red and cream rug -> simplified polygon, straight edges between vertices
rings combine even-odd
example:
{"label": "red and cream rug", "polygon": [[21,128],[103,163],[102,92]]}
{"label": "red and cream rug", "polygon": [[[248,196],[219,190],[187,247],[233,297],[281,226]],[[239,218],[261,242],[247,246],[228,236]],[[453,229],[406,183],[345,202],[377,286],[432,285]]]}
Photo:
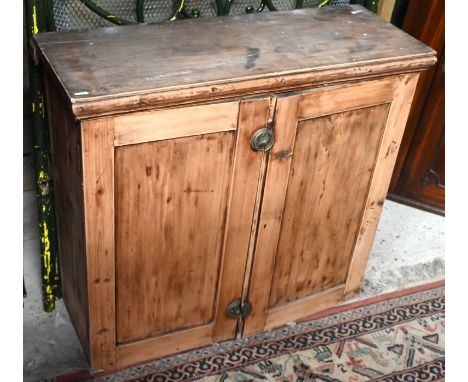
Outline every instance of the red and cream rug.
{"label": "red and cream rug", "polygon": [[[198,381],[211,382],[238,381],[319,382],[403,381],[408,382],[444,380],[445,371],[444,346],[445,318],[445,302],[443,281],[428,285],[377,297],[351,304],[344,305],[310,317],[303,321],[260,334],[248,339],[226,342],[121,370],[113,373],[75,380],[88,380],[112,382],[128,382]],[[73,380],[59,378],[54,381]]]}

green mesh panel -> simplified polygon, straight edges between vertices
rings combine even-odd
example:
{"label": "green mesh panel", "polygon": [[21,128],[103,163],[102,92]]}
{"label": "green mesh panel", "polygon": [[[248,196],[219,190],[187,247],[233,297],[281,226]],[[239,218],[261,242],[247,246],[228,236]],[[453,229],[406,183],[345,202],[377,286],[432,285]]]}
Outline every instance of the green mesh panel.
{"label": "green mesh panel", "polygon": [[[55,26],[58,31],[66,31],[95,28],[114,25],[93,12],[78,0],[53,0],[53,7]],[[175,0],[144,0],[144,12],[145,22],[159,22],[167,20],[171,18],[175,11],[179,1]],[[107,11],[121,18],[132,22],[136,22],[136,0],[95,0],[95,3]],[[195,9],[203,17],[212,16],[216,16],[216,0],[186,0],[185,5],[186,14],[191,15]],[[257,10],[261,4],[261,0],[232,0],[230,14],[245,14],[247,7],[252,7]],[[272,0],[273,5],[279,10],[287,10],[296,8],[296,0]],[[323,0],[303,0],[303,7],[317,7]],[[349,0],[331,0],[329,5],[334,6],[348,5]],[[266,6],[264,11],[267,11]]]}
{"label": "green mesh panel", "polygon": [[[115,25],[94,13],[78,0],[53,0],[53,7],[55,26],[58,31],[67,31],[83,29],[87,29]],[[145,0],[144,7],[145,22],[159,22],[167,20],[173,15],[177,1],[165,0]],[[136,23],[136,0],[96,0],[95,3],[107,11],[119,17]]]}
{"label": "green mesh panel", "polygon": [[199,11],[201,17],[214,16],[216,16],[217,12],[216,9],[217,9],[215,0],[187,0],[185,3],[185,8],[189,14],[192,14],[192,11],[195,10]]}

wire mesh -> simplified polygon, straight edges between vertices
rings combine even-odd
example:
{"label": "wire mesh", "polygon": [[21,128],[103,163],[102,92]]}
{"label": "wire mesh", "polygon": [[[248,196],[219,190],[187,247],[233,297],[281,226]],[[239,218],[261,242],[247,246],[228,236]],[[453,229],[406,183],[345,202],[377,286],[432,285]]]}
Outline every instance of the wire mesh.
{"label": "wire mesh", "polygon": [[[323,1],[324,0],[304,0],[303,3],[303,7],[306,8],[318,7]],[[337,7],[348,5],[350,2],[350,0],[332,0],[326,5]]]}
{"label": "wire mesh", "polygon": [[198,11],[201,17],[208,17],[217,15],[217,9],[215,0],[187,0],[185,3],[185,9],[187,10],[188,14],[192,15],[194,11]]}
{"label": "wire mesh", "polygon": [[[95,28],[114,25],[89,9],[79,0],[53,0],[53,7],[55,26],[58,31],[68,31]],[[144,13],[145,22],[159,22],[167,20],[171,18],[175,12],[180,0],[145,0],[143,9]],[[97,5],[114,15],[131,22],[136,22],[136,0],[94,0]],[[197,14],[203,17],[217,16],[216,0],[186,0],[185,7],[186,14],[190,15]],[[230,14],[234,15],[245,14],[248,8],[257,10],[261,4],[261,0],[232,0]],[[297,0],[272,0],[272,4],[279,10],[295,9]],[[303,7],[317,7],[324,1],[322,0],[303,0]],[[340,6],[349,4],[350,0],[330,0],[329,6]],[[266,11],[267,7],[263,10]]]}
{"label": "wire mesh", "polygon": [[275,7],[276,9],[281,11],[284,10],[288,10],[296,8],[296,0],[273,0],[272,3]]}
{"label": "wire mesh", "polygon": [[233,0],[230,11],[230,14],[233,15],[245,14],[246,12],[246,8],[250,6],[251,7],[256,10],[260,6],[261,2],[261,0]]}
{"label": "wire mesh", "polygon": [[[177,4],[178,2],[174,1],[162,0],[151,0],[153,1],[146,0],[144,3],[144,16],[145,22],[151,23],[165,21],[170,19],[176,10]],[[135,0],[132,1],[135,2]]]}
{"label": "wire mesh", "polygon": [[83,4],[78,0],[53,0],[53,9],[55,26],[57,31],[67,31],[94,28],[113,25],[112,24],[91,11]]}
{"label": "wire mesh", "polygon": [[[79,0],[53,0],[53,7],[55,26],[58,31],[66,31],[95,28],[115,25],[96,14],[88,8]],[[167,20],[173,15],[178,1],[166,0],[146,0],[143,7],[145,19],[145,22],[159,22]],[[118,17],[132,22],[136,22],[136,0],[95,0],[96,4],[110,13]]]}

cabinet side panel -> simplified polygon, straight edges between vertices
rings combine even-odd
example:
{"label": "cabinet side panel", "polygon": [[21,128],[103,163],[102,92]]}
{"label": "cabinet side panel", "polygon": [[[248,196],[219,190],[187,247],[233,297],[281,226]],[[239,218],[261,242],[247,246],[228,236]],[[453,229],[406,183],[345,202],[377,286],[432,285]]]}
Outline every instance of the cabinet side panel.
{"label": "cabinet side panel", "polygon": [[359,229],[359,234],[357,240],[346,283],[345,298],[349,298],[358,291],[365,272],[372,245],[385,198],[387,193],[395,163],[411,105],[418,80],[419,73],[398,76],[394,80],[394,97],[378,154],[377,161],[373,175],[369,192],[367,198],[364,212]]}
{"label": "cabinet side panel", "polygon": [[85,248],[83,209],[83,196],[81,162],[81,135],[79,122],[74,119],[66,99],[54,81],[46,75],[46,88],[52,150],[52,160],[54,175],[54,187],[55,205],[58,224],[59,258],[63,297],[68,312],[85,352],[89,357],[89,346],[87,268]]}
{"label": "cabinet side panel", "polygon": [[388,114],[389,104],[383,104],[303,121],[298,124],[288,188],[270,296],[270,307],[292,301],[344,283],[357,234],[379,145]]}
{"label": "cabinet side panel", "polygon": [[116,148],[116,208],[117,314],[117,334],[119,343],[156,336],[182,329],[203,325],[213,321],[215,301],[222,250],[235,144],[235,132],[230,131],[211,134],[145,143]]}

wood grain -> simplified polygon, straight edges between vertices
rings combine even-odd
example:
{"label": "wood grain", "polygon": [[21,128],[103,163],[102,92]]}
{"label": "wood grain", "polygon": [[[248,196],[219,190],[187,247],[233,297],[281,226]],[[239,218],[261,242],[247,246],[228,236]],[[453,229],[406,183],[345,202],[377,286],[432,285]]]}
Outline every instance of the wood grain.
{"label": "wood grain", "polygon": [[422,112],[420,116],[419,124],[410,148],[407,154],[406,161],[401,173],[397,190],[398,194],[412,200],[417,204],[422,203],[438,208],[443,212],[445,205],[445,68],[445,54],[443,53],[435,74]]}
{"label": "wood grain", "polygon": [[[439,62],[445,49],[445,1],[433,0],[413,0],[409,2],[402,27],[402,30],[426,44],[436,51],[437,59]],[[418,126],[425,104],[426,99],[435,75],[439,65],[435,65],[420,73],[418,84],[414,94],[413,101],[406,125],[389,189],[390,192],[401,193],[397,189],[399,180]]]}
{"label": "wood grain", "polygon": [[38,34],[35,38],[43,61],[59,78],[71,100],[76,114],[84,115],[84,110],[79,109],[80,104],[85,107],[108,100],[106,112],[154,106],[157,100],[145,97],[150,94],[186,90],[186,96],[201,99],[199,87],[204,86],[213,99],[225,85],[231,85],[231,90],[247,85],[250,91],[275,78],[279,82],[288,81],[289,76],[311,73],[318,79],[324,73],[331,70],[343,80],[347,71],[348,78],[357,76],[366,71],[370,74],[388,70],[400,71],[408,70],[410,63],[417,63],[417,69],[432,64],[434,52],[419,42],[360,6],[351,6],[342,8],[326,7],[318,9],[305,9],[283,12],[267,12],[238,16],[184,20],[172,23],[104,28],[79,32]]}
{"label": "wood grain", "polygon": [[[435,61],[434,51],[359,6],[262,13],[237,17],[194,19],[156,25],[138,25],[68,33],[47,33],[34,36],[50,81],[49,98],[60,228],[60,246],[66,305],[93,369],[110,369],[236,337],[243,331],[247,335],[297,319],[330,306],[359,290],[419,73]],[[272,122],[276,142],[269,153],[254,152],[249,146],[252,133]],[[245,322],[226,316],[226,305],[240,298],[251,301],[254,310]]]}
{"label": "wood grain", "polygon": [[336,86],[329,88],[325,91],[321,88],[305,93],[301,96],[297,119],[302,120],[352,110],[359,108],[391,102],[393,98],[393,80],[378,80],[376,81],[371,81],[358,84],[351,84],[347,86]]}
{"label": "wood grain", "polygon": [[389,185],[393,168],[394,167],[412,100],[418,79],[418,74],[401,75],[396,78],[394,86],[394,100],[391,105],[388,118],[372,177],[370,188],[368,194],[352,260],[349,269],[346,282],[345,298],[349,298],[358,292],[363,277],[366,269],[367,262],[371,249],[382,208]]}
{"label": "wood grain", "polygon": [[384,104],[307,120],[298,124],[291,170],[285,204],[269,302],[270,307],[297,299],[343,283],[346,277],[369,185],[378,148],[390,105]]}
{"label": "wood grain", "polygon": [[408,4],[408,8],[402,28],[406,32],[430,46],[437,51],[438,64],[421,73],[415,93],[390,185],[388,198],[424,210],[444,215],[445,198],[444,177],[445,155],[444,151],[445,139],[445,88],[445,2],[433,0],[424,1],[414,0]]}
{"label": "wood grain", "polygon": [[248,258],[252,227],[255,217],[256,194],[262,177],[261,166],[264,159],[264,154],[252,150],[250,146],[251,135],[258,129],[265,127],[268,121],[269,113],[270,97],[266,98],[242,101],[240,108],[236,148],[235,164],[232,182],[232,191],[226,236],[220,290],[218,301],[213,339],[217,341],[228,338],[234,338],[236,334],[236,320],[226,315],[226,309],[229,304],[241,297]]}
{"label": "wood grain", "polygon": [[47,76],[45,81],[51,138],[51,147],[53,170],[55,207],[57,218],[57,230],[59,246],[59,260],[62,290],[65,304],[69,315],[84,351],[89,360],[89,320],[87,264],[85,246],[84,218],[81,158],[81,132],[79,123],[74,119],[71,109],[67,107],[66,98],[58,90],[58,85],[55,80]]}
{"label": "wood grain", "polygon": [[157,93],[150,92],[143,94],[123,96],[118,98],[79,102],[72,103],[72,109],[75,115],[82,119],[126,113],[137,111],[159,109],[227,100],[241,97],[260,96],[274,92],[278,93],[283,92],[304,90],[332,84],[341,84],[352,81],[375,79],[388,75],[405,73],[418,72],[435,63],[437,59],[433,56],[426,57],[404,57],[399,60],[371,65],[362,64],[361,66],[327,69],[296,74],[282,74],[272,77],[266,77],[250,80],[241,80],[234,82],[213,85],[205,84],[196,87],[190,87],[179,89],[167,89]]}
{"label": "wood grain", "polygon": [[274,260],[281,223],[289,173],[294,144],[297,120],[296,118],[299,98],[298,96],[290,96],[277,99],[274,129],[275,143],[269,155],[267,170],[260,216],[257,232],[257,238],[250,280],[249,300],[254,308],[244,324],[244,335],[248,336],[263,329],[265,324],[266,314]]}
{"label": "wood grain", "polygon": [[392,15],[395,5],[396,0],[380,0],[378,6],[378,15],[384,20],[388,22],[391,22]]}
{"label": "wood grain", "polygon": [[180,331],[176,333],[167,334],[167,335],[118,346],[116,352],[116,361],[117,367],[121,367],[140,362],[143,360],[148,360],[181,352],[190,349],[199,347],[210,344],[212,341],[213,323],[195,328]]}
{"label": "wood grain", "polygon": [[345,286],[343,285],[338,285],[334,287],[300,299],[279,307],[269,310],[266,317],[265,328],[266,330],[295,321],[306,316],[323,310],[331,307],[339,303],[342,298]]}
{"label": "wood grain", "polygon": [[83,165],[84,211],[85,221],[87,271],[88,281],[90,354],[91,368],[96,369],[107,369],[115,367],[116,328],[115,323],[115,246],[114,223],[114,154],[113,143],[114,137],[112,119],[105,119],[84,122],[81,126]]}
{"label": "wood grain", "polygon": [[214,319],[214,310],[228,204],[228,192],[231,179],[234,148],[234,132],[221,132],[212,134],[120,147],[116,149],[116,241],[117,281],[117,338],[120,343],[151,337],[174,331],[206,324]]}
{"label": "wood grain", "polygon": [[160,140],[177,138],[196,135],[206,134],[223,131],[235,130],[237,126],[239,102],[229,102],[227,103],[221,103],[197,106],[182,109],[178,108],[165,110],[144,112],[115,117],[114,121],[115,133],[115,145],[118,146]]}

